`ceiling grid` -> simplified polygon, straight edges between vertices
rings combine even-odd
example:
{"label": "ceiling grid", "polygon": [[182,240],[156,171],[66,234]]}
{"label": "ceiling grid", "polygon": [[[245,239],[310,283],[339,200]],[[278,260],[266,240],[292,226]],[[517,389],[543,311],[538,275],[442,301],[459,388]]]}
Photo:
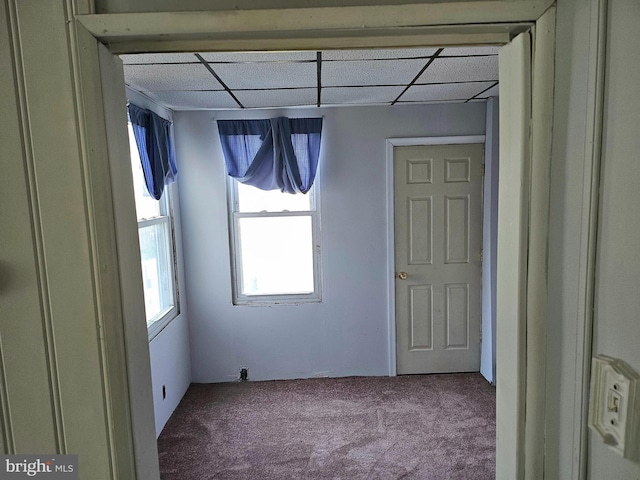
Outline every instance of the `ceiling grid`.
{"label": "ceiling grid", "polygon": [[498,95],[498,47],[457,47],[436,49],[432,48],[365,50],[331,50],[327,51],[151,54],[122,55],[126,85],[175,110],[264,108],[357,105],[389,105],[430,103],[483,101],[487,98]]}

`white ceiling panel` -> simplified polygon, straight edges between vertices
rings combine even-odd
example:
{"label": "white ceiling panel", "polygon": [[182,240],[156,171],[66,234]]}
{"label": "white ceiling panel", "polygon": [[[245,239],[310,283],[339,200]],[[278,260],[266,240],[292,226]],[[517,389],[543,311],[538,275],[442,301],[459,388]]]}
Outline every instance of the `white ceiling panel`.
{"label": "white ceiling panel", "polygon": [[486,47],[464,47],[446,48],[441,52],[440,56],[458,56],[481,55],[497,55],[499,50],[502,47],[496,46],[488,46]]}
{"label": "white ceiling panel", "polygon": [[239,52],[235,53],[223,52],[216,52],[202,53],[200,54],[207,62],[262,62],[285,61],[316,61],[316,51],[297,51],[295,52]]}
{"label": "white ceiling panel", "polygon": [[394,49],[372,50],[367,49],[351,50],[330,50],[322,52],[322,60],[360,60],[367,59],[371,60],[380,59],[390,59],[405,58],[428,57],[436,53],[436,48],[413,48],[409,49]]}
{"label": "white ceiling panel", "polygon": [[408,84],[426,63],[424,59],[410,60],[378,60],[331,62],[322,62],[322,86],[329,86],[387,85]]}
{"label": "white ceiling panel", "polygon": [[172,109],[177,110],[206,109],[231,109],[240,107],[226,91],[159,91],[148,93],[153,99],[166,106]]}
{"label": "white ceiling panel", "polygon": [[397,87],[356,87],[322,88],[322,105],[351,104],[378,104],[383,103],[390,104],[402,91],[404,87],[401,86]]}
{"label": "white ceiling panel", "polygon": [[250,63],[228,64],[210,64],[213,69],[227,85],[231,90],[240,89],[288,88],[297,87],[315,87],[317,83],[317,68],[315,63],[279,63]]}
{"label": "white ceiling panel", "polygon": [[485,92],[480,95],[479,94],[480,98],[486,98],[499,96],[499,85],[496,85],[491,88]]}
{"label": "white ceiling panel", "polygon": [[438,58],[437,57],[420,77],[416,83],[435,83],[471,81],[498,81],[498,56],[489,56],[487,57]]}
{"label": "white ceiling panel", "polygon": [[439,85],[414,85],[402,96],[399,102],[427,102],[451,100],[465,100],[469,99],[490,86],[492,82],[480,83],[443,84]]}
{"label": "white ceiling panel", "polygon": [[220,90],[224,88],[221,85],[209,71],[201,64],[182,64],[178,65],[172,64],[166,65],[124,65],[126,83],[137,89],[148,91],[177,90]]}
{"label": "white ceiling panel", "polygon": [[234,92],[235,95],[246,108],[260,108],[296,106],[315,106],[317,102],[317,92],[315,88],[304,88],[302,89],[266,90],[254,90],[238,91]]}
{"label": "white ceiling panel", "polygon": [[[247,108],[258,108],[317,105],[317,67],[315,50],[292,52],[270,52],[202,53],[208,64]],[[390,104],[424,67],[437,50],[433,48],[406,48],[374,50],[360,49],[323,51],[321,68],[322,105],[347,105]],[[169,54],[150,54],[122,55],[126,83],[132,88],[142,92],[173,109],[236,109],[238,105],[211,72],[191,53],[173,53]],[[498,47],[463,47],[445,48],[398,103],[429,103],[467,100],[477,95],[483,102],[487,97],[499,95],[499,88],[491,86],[498,80]]]}
{"label": "white ceiling panel", "polygon": [[195,63],[200,62],[193,53],[161,53],[157,54],[133,54],[119,55],[125,65],[130,64],[153,64],[162,63],[160,64],[169,63]]}

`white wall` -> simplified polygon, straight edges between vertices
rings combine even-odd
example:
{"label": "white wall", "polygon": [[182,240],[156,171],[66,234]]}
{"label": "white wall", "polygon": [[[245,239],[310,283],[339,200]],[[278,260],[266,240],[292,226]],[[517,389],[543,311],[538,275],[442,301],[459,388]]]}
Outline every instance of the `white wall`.
{"label": "white wall", "polygon": [[[640,43],[640,4],[635,0],[609,2],[605,88],[604,127],[603,135],[600,213],[598,223],[596,296],[595,301],[593,354],[604,354],[623,359],[640,374],[640,350],[638,346],[640,339],[640,255],[637,250],[640,243],[640,162],[638,158],[640,147],[638,124],[640,120],[640,99],[637,94],[640,83],[640,58],[637,53],[637,47]],[[607,478],[640,479],[640,464],[622,458],[606,446],[599,435],[590,432],[589,459],[589,474],[592,479]]]}
{"label": "white wall", "polygon": [[[174,224],[178,270],[178,284],[180,299],[180,314],[173,320],[149,342],[156,435],[160,434],[164,426],[182,398],[191,382],[190,348],[189,343],[189,326],[187,318],[187,306],[182,241],[182,228],[179,189],[183,182],[181,176],[181,160],[178,155],[176,159],[178,170],[178,180],[168,187],[171,191],[173,204]],[[129,101],[141,107],[149,109],[166,119],[173,120],[173,112],[128,88],[127,97]],[[167,397],[163,398],[163,387],[165,387]]]}
{"label": "white wall", "polygon": [[296,378],[315,376],[388,375],[386,242],[385,139],[391,137],[476,135],[485,133],[485,103],[422,106],[373,107],[216,113],[217,118],[265,118],[280,115],[296,117],[324,115],[323,142],[320,161],[323,286],[323,302],[318,304],[260,307],[232,306],[226,203],[226,173],[212,112],[175,112],[174,117],[177,155],[180,160],[180,197],[182,210],[184,253],[191,342],[192,377],[195,382],[229,381],[238,377],[240,365],[249,365],[249,377],[254,380]]}
{"label": "white wall", "polygon": [[498,209],[499,155],[499,97],[493,97],[487,102],[486,123],[485,158],[485,171],[483,191],[483,253],[482,276],[482,330],[481,361],[480,372],[490,383],[495,384],[496,372],[496,297],[497,251]]}
{"label": "white wall", "polygon": [[[156,435],[160,434],[164,426],[184,395],[191,382],[189,342],[189,333],[186,315],[182,314],[174,320],[149,343],[153,392],[153,399],[155,414]],[[166,398],[163,399],[163,386],[166,386]]]}

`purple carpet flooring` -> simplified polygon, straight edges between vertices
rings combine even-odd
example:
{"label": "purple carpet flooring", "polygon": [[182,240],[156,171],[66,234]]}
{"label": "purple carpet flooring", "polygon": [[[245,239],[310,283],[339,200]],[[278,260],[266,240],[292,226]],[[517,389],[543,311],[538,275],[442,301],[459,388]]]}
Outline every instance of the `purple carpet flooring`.
{"label": "purple carpet flooring", "polygon": [[395,479],[493,479],[495,475],[495,390],[478,374],[454,374],[392,377],[365,377],[212,384],[192,384],[158,439],[161,475],[162,480],[249,479],[263,480],[308,479],[356,480]]}

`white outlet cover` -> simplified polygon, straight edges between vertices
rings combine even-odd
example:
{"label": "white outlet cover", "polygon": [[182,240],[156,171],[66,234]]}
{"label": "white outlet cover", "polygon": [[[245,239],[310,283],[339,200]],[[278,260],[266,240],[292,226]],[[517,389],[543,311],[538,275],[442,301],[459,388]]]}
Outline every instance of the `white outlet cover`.
{"label": "white outlet cover", "polygon": [[627,459],[634,461],[640,460],[640,376],[627,364],[621,360],[603,355],[597,355],[592,360],[592,365],[590,391],[590,402],[588,426],[602,437],[604,442],[612,449]]}

